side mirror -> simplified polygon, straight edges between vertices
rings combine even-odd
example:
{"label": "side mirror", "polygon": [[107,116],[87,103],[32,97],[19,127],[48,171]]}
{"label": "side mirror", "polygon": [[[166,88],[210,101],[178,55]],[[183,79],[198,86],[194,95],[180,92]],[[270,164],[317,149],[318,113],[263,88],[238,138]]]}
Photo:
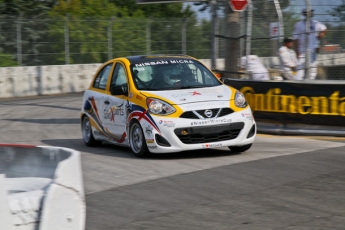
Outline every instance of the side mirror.
{"label": "side mirror", "polygon": [[117,86],[112,86],[110,91],[111,93],[111,95],[123,95],[127,96],[128,94],[128,90],[127,85],[121,85]]}

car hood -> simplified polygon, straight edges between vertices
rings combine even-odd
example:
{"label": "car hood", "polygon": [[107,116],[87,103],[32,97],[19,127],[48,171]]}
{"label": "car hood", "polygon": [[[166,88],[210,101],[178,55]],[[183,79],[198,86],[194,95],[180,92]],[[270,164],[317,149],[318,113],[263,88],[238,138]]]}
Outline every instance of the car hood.
{"label": "car hood", "polygon": [[219,85],[221,86],[202,88],[183,89],[177,90],[155,91],[141,91],[142,94],[148,97],[152,97],[152,95],[156,95],[160,99],[165,99],[173,102],[178,105],[181,104],[200,102],[209,101],[226,101],[230,100],[232,92],[229,87],[224,85]]}

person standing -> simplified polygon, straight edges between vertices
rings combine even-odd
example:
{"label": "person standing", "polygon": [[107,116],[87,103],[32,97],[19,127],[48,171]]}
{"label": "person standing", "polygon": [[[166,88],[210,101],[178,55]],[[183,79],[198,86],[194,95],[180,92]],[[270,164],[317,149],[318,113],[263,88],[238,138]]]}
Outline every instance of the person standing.
{"label": "person standing", "polygon": [[[317,53],[319,46],[320,40],[325,36],[327,29],[325,25],[320,22],[316,20],[310,20],[310,31],[309,35],[306,34],[307,10],[303,8],[302,13],[305,18],[299,21],[294,25],[293,38],[294,42],[294,46],[301,68],[297,72],[296,76],[299,80],[305,78],[304,73],[305,75],[305,66],[306,52],[308,49],[311,51],[310,60],[310,79],[315,79],[317,74]],[[313,16],[313,9],[310,13],[310,18],[314,17]],[[306,38],[308,41],[308,47],[305,47]]]}
{"label": "person standing", "polygon": [[298,63],[296,52],[292,49],[293,45],[293,41],[292,38],[288,38],[286,37],[283,42],[283,46],[281,46],[278,50],[278,55],[280,63],[280,72],[283,78],[287,80],[302,80],[296,78],[296,70]]}
{"label": "person standing", "polygon": [[[241,70],[247,70],[247,72],[251,74],[253,80],[270,80],[268,71],[265,67],[260,61],[258,56],[257,55],[249,54],[251,55],[241,57]],[[248,58],[248,64],[247,61],[247,56]]]}

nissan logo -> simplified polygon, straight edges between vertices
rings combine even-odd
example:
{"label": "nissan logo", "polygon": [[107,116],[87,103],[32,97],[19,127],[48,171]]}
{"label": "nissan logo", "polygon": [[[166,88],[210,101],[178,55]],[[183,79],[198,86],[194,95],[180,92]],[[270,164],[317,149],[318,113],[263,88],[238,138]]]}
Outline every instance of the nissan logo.
{"label": "nissan logo", "polygon": [[205,116],[209,118],[212,117],[213,114],[212,110],[205,110],[204,115],[205,113]]}

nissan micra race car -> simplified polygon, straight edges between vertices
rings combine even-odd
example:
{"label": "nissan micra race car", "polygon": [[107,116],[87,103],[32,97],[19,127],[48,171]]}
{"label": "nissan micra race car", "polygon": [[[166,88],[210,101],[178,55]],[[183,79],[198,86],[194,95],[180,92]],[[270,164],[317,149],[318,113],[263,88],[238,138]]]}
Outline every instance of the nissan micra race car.
{"label": "nissan micra race car", "polygon": [[154,55],[150,56],[132,56],[113,59],[103,64],[96,73],[89,88],[84,92],[81,113],[81,125],[83,140],[87,146],[94,146],[105,142],[129,147],[137,157],[143,157],[150,153],[167,153],[210,148],[226,147],[235,152],[242,152],[248,150],[254,141],[256,134],[256,124],[251,110],[242,93],[235,89],[222,83],[214,74],[199,61],[189,56],[175,56]]}

